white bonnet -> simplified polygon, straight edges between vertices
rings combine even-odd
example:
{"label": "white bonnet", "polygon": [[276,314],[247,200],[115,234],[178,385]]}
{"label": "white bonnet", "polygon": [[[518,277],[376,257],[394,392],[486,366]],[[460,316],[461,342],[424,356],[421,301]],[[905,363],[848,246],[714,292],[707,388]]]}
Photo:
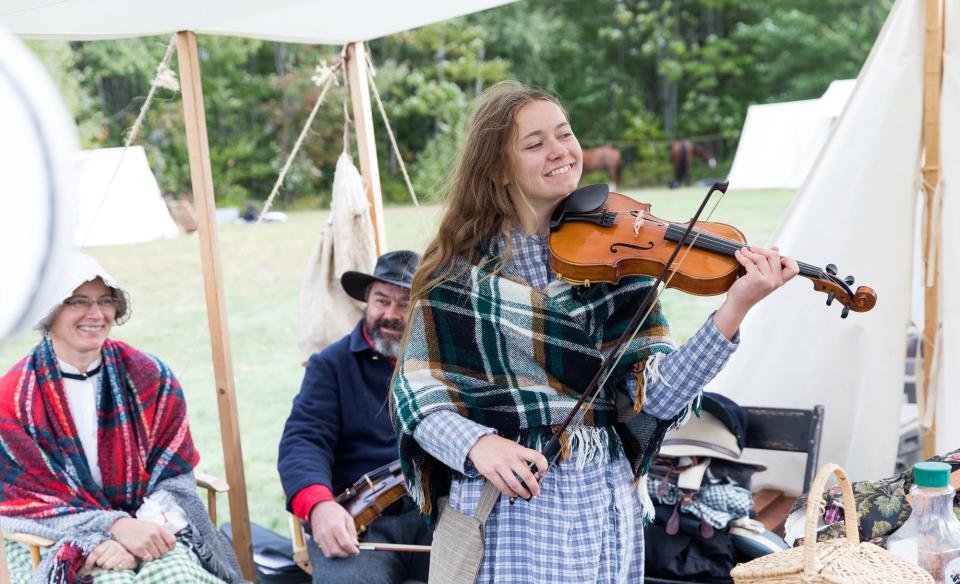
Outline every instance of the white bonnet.
{"label": "white bonnet", "polygon": [[34,329],[42,333],[46,333],[53,318],[60,308],[64,300],[68,299],[78,287],[99,277],[111,290],[114,297],[118,302],[115,324],[120,325],[127,321],[130,315],[130,303],[128,294],[94,257],[80,252],[72,252],[64,259],[62,273],[47,296],[50,308],[34,325]]}

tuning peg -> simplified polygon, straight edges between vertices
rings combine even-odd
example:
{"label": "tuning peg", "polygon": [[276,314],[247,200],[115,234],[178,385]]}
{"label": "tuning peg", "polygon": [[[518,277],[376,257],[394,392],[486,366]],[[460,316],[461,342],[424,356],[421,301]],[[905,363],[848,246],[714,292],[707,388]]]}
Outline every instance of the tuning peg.
{"label": "tuning peg", "polygon": [[853,285],[855,281],[855,278],[851,275],[849,275],[842,281],[849,286]]}
{"label": "tuning peg", "polygon": [[836,294],[832,291],[828,293],[826,303],[827,306],[830,306],[834,300],[835,295]]}
{"label": "tuning peg", "polygon": [[830,275],[834,275],[834,277],[837,273],[837,267],[836,265],[831,263],[827,265],[825,269]]}
{"label": "tuning peg", "polygon": [[850,307],[849,306],[845,306],[842,311],[841,314],[841,318],[847,318],[848,315],[850,311]]}

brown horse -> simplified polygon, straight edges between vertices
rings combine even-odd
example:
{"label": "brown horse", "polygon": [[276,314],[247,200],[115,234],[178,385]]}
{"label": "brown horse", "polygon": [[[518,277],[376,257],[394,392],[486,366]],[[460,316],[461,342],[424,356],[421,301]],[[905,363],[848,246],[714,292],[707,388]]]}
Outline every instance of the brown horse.
{"label": "brown horse", "polygon": [[676,188],[684,184],[689,185],[691,180],[691,171],[692,158],[695,156],[699,158],[712,169],[716,166],[716,160],[712,151],[708,148],[699,145],[695,145],[691,140],[677,140],[670,143],[670,157],[674,172],[674,180],[669,184],[670,188]]}
{"label": "brown horse", "polygon": [[620,151],[612,146],[607,145],[601,147],[585,149],[582,152],[582,156],[583,172],[585,173],[596,170],[605,170],[608,182],[613,184],[615,189],[621,182],[622,159]]}

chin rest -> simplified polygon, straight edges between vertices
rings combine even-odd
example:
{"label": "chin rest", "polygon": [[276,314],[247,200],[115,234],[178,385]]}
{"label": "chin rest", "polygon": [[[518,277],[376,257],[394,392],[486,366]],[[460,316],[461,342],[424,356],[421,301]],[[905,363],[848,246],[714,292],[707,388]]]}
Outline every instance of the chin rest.
{"label": "chin rest", "polygon": [[569,194],[553,213],[550,223],[551,232],[555,230],[573,215],[589,213],[598,209],[606,202],[609,194],[609,186],[604,183],[585,186]]}

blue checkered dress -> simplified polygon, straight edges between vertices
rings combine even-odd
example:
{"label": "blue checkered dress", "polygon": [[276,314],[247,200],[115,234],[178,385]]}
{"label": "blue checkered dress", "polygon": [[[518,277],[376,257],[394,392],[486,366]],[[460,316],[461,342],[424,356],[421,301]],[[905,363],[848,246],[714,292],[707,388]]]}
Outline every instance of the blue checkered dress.
{"label": "blue checkered dress", "polygon": [[[575,446],[570,460],[559,462],[542,478],[541,495],[528,502],[519,499],[513,506],[503,497],[490,514],[485,527],[485,550],[477,583],[642,582],[644,557],[642,509],[627,456],[611,462],[602,455],[606,448],[593,448],[587,456]],[[657,379],[647,379],[644,410],[662,419],[671,419],[702,390],[703,386],[717,374],[737,346],[738,338],[728,342],[709,319],[688,342],[661,360]],[[466,456],[479,438],[496,431],[446,410],[427,416],[417,427],[413,436],[425,450],[457,472],[451,485],[449,505],[464,513],[472,515],[485,483]],[[512,232],[513,268],[533,286],[542,289],[552,280],[546,236],[537,235],[526,237],[516,231]],[[595,432],[596,439],[606,439],[606,434]]]}

